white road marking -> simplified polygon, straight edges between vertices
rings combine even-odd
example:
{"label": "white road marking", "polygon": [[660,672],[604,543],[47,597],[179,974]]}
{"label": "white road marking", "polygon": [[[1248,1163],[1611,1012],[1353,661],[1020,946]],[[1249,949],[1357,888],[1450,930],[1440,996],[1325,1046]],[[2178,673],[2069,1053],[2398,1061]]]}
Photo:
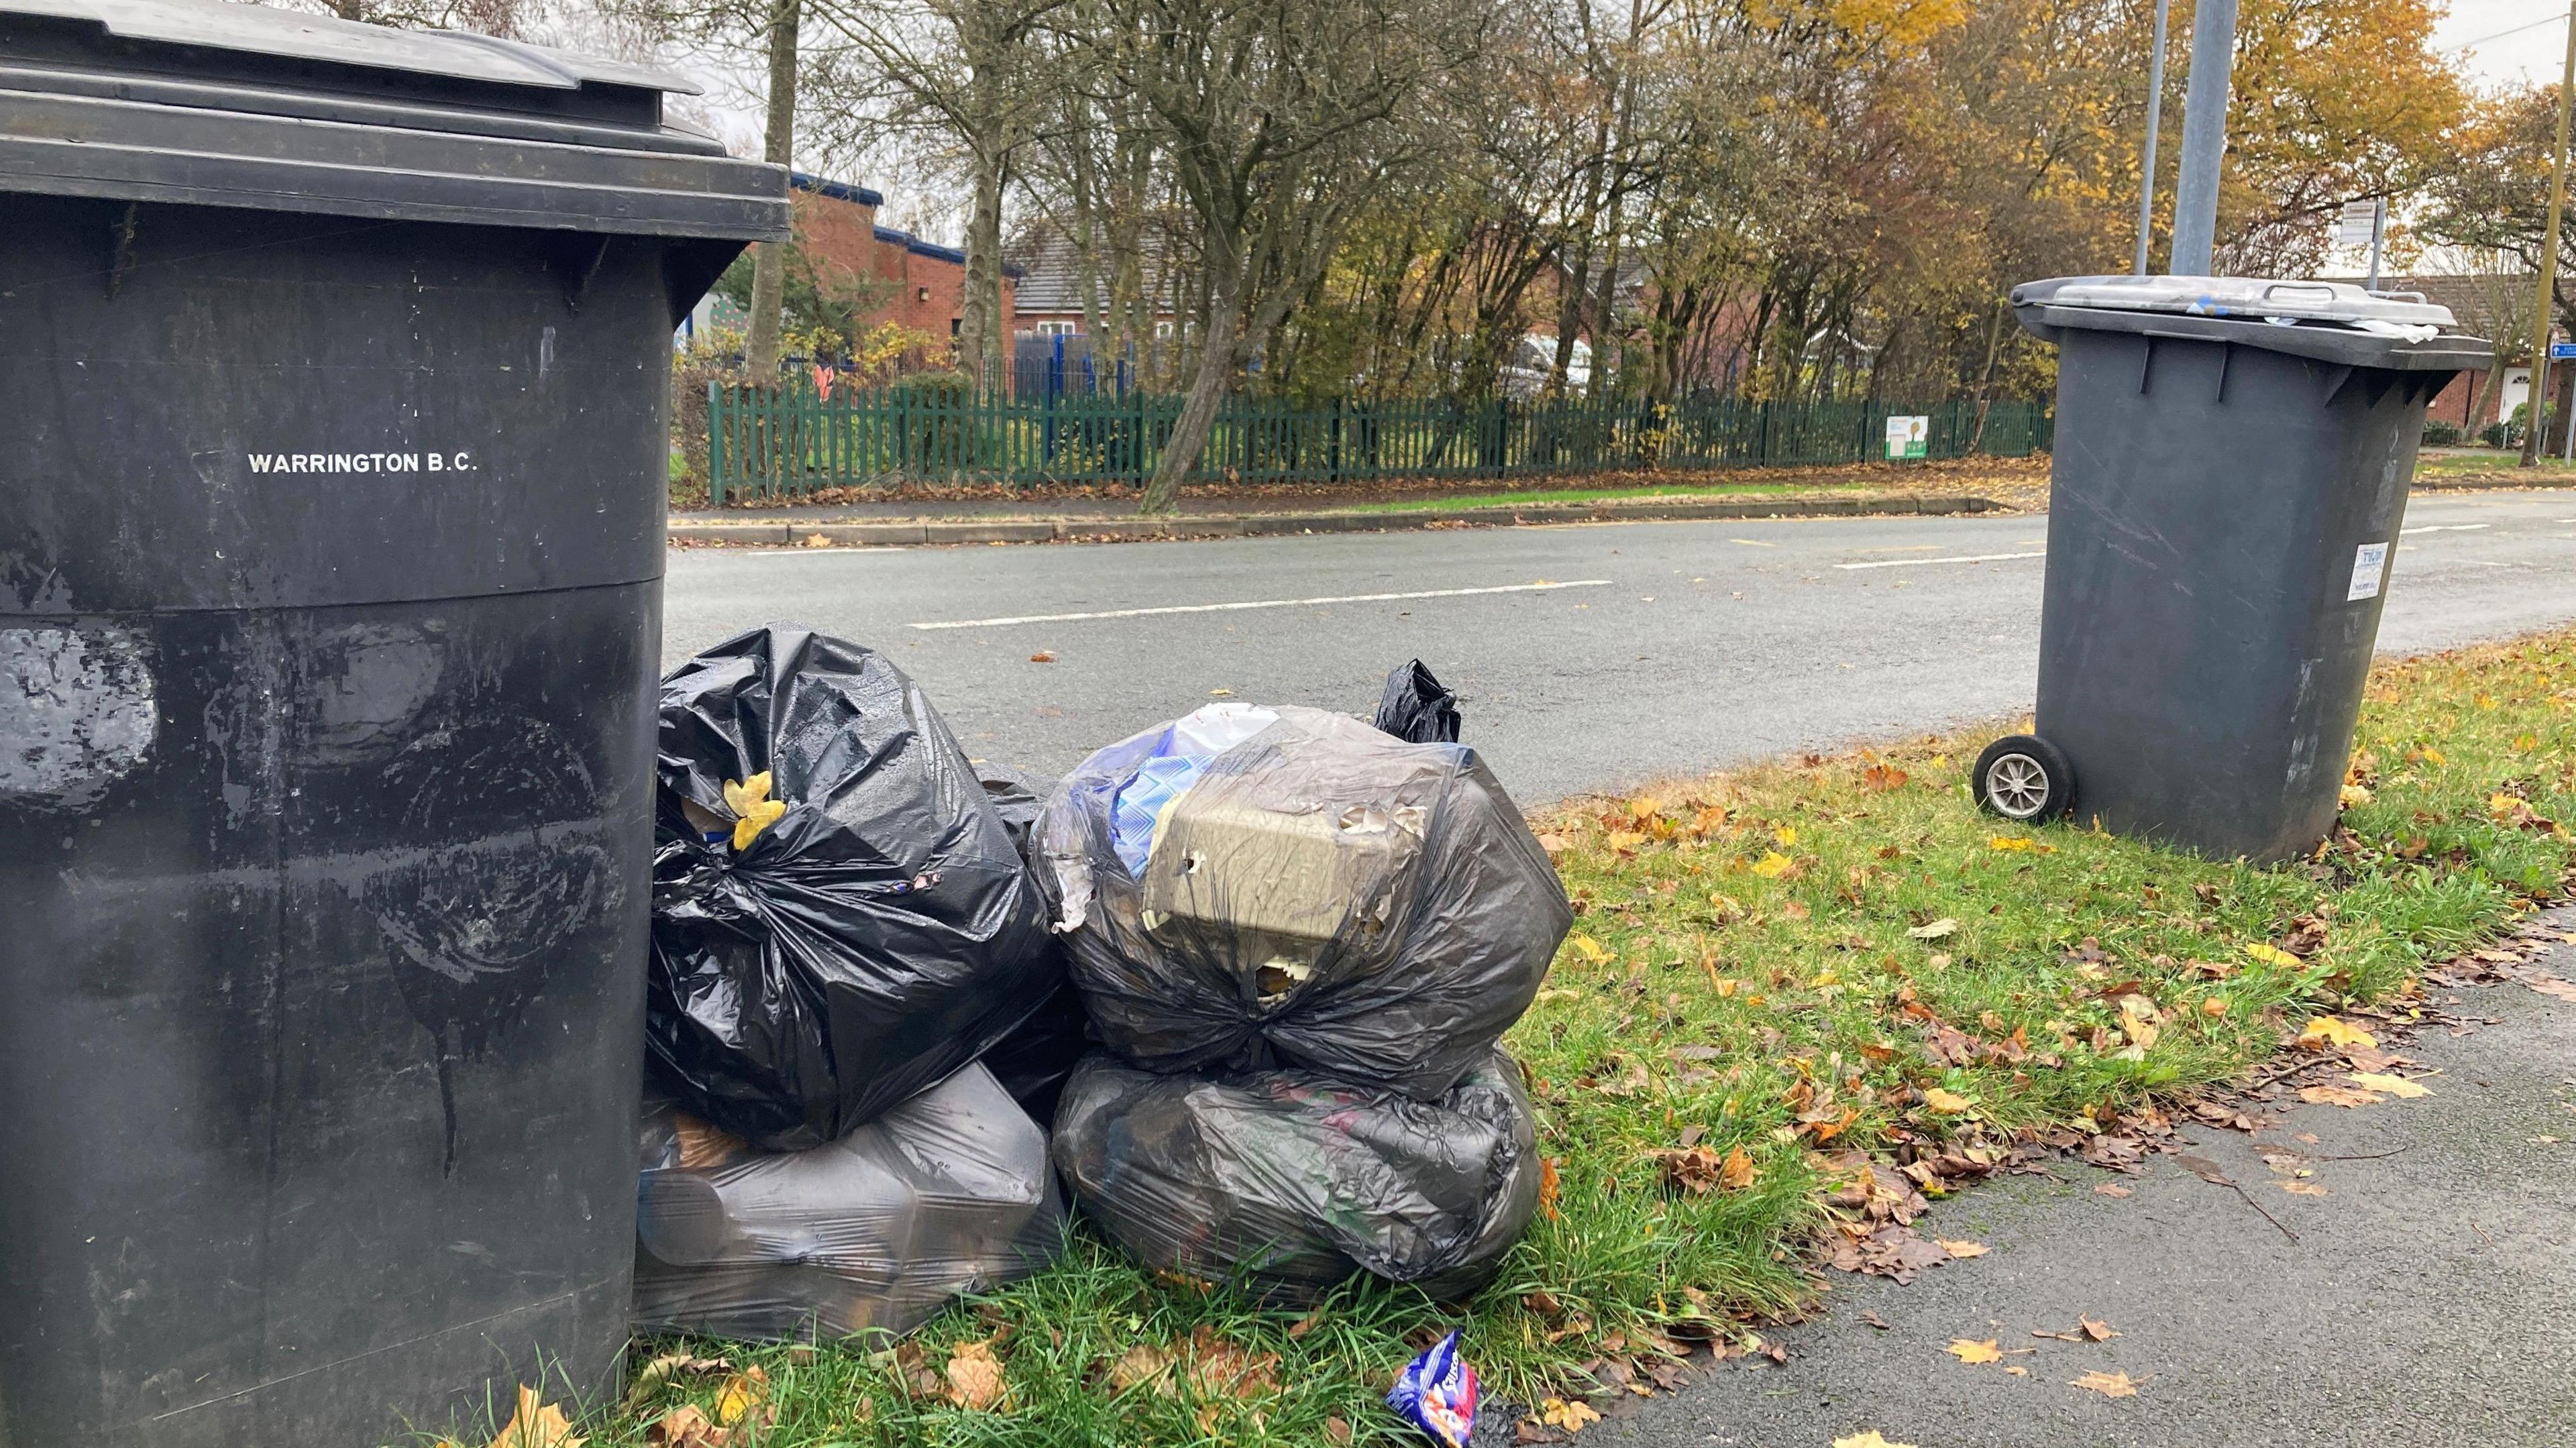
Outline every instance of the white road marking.
{"label": "white road marking", "polygon": [[2045,549],[2038,551],[1980,555],[1958,556],[1924,559],[1882,560],[1863,562],[1840,563],[1832,566],[1844,570],[1853,570],[1928,565],[1967,564],[2046,557]]}
{"label": "white road marking", "polygon": [[1611,580],[1578,580],[1467,588],[1165,606],[967,620],[915,622],[908,627],[925,631],[1083,621],[1355,603],[1491,595],[1608,586]]}
{"label": "white road marking", "polygon": [[2416,534],[2451,531],[2467,531],[2484,530],[2492,525],[2484,523],[2454,524],[2426,525],[2406,528],[2402,531],[2404,536],[2412,536]]}
{"label": "white road marking", "polygon": [[1741,538],[1730,538],[1726,540],[1737,545],[1770,548],[1778,547],[1777,543]]}

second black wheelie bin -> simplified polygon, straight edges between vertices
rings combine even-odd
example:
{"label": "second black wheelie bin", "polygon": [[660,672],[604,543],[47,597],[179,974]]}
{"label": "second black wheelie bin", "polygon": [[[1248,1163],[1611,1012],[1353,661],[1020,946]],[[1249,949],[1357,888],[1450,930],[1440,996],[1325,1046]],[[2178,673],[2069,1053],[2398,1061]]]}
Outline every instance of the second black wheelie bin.
{"label": "second black wheelie bin", "polygon": [[609,1389],[628,1327],[673,325],[747,241],[786,235],[786,177],[663,121],[671,75],[477,36],[407,32],[209,0],[0,0],[0,818],[0,1442],[12,1448],[361,1448],[470,1429],[527,1384],[556,1402]]}
{"label": "second black wheelie bin", "polygon": [[2459,371],[2492,365],[2490,344],[2453,333],[2453,315],[2415,295],[2372,293],[2345,283],[2171,276],[2087,276],[2026,283],[2010,297],[2023,327],[2060,347],[2035,734],[2001,739],[1978,760],[1971,782],[1981,805],[2008,818],[2033,821],[2061,813],[2219,857],[2272,861],[2310,849],[2332,828],[2428,402]]}

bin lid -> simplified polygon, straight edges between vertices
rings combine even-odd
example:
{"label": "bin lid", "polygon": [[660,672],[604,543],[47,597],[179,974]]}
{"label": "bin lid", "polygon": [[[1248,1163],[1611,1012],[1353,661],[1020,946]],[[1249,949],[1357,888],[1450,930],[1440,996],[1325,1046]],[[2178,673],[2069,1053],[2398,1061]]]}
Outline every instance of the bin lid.
{"label": "bin lid", "polygon": [[0,0],[0,191],[591,231],[769,241],[788,234],[785,170],[730,157],[716,140],[664,118],[664,95],[698,93],[686,78],[655,68],[461,32],[403,30],[222,0]]}
{"label": "bin lid", "polygon": [[2493,350],[2487,341],[2455,334],[2453,313],[2413,292],[2376,292],[2345,282],[2222,277],[2109,275],[2058,278],[2021,284],[2009,294],[2019,321],[2035,334],[2054,342],[2063,329],[2103,330],[2240,343],[2342,364],[2413,371],[2487,366]]}

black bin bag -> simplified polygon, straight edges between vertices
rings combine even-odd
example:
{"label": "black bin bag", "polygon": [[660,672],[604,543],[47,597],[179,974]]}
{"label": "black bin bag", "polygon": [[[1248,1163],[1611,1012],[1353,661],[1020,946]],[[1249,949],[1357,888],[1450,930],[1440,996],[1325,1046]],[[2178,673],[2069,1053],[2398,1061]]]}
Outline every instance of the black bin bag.
{"label": "black bin bag", "polygon": [[[648,1049],[659,1080],[689,1112],[768,1150],[802,1150],[836,1139],[974,1060],[1048,999],[1064,978],[1035,886],[975,771],[923,693],[880,653],[831,637],[779,624],[738,635],[691,660],[663,680],[660,709]],[[767,811],[755,800],[761,775],[784,813],[753,831]]]}
{"label": "black bin bag", "polygon": [[1087,1058],[1068,1083],[1056,1122],[1055,1159],[1082,1207],[1126,1252],[1148,1266],[1242,1288],[1274,1304],[1310,1301],[1358,1270],[1413,1284],[1442,1301],[1463,1297],[1490,1280],[1537,1210],[1542,1170],[1519,1066],[1498,1049],[1489,1049],[1446,1096],[1426,1103],[1387,1089],[1350,1086],[1306,1070],[1168,1076],[1131,1068],[1104,1054]]}
{"label": "black bin bag", "polygon": [[1518,811],[1473,750],[1454,744],[1408,744],[1348,716],[1304,708],[1221,704],[1101,750],[1058,784],[1042,823],[1040,868],[1096,1038],[1130,1063],[1164,1072],[1301,1066],[1435,1100],[1475,1065],[1533,1000],[1573,916],[1555,870]]}

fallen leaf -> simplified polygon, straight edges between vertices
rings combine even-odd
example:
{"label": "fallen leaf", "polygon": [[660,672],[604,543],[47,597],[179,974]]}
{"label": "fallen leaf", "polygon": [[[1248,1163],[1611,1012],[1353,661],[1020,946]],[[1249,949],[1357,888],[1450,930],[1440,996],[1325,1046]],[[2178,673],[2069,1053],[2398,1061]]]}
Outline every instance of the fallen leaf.
{"label": "fallen leaf", "polygon": [[1909,776],[1906,771],[1884,762],[1872,764],[1862,772],[1861,781],[1863,788],[1872,791],[1885,791],[1900,787],[1907,782]]}
{"label": "fallen leaf", "polygon": [[1171,1354],[1147,1342],[1131,1345],[1111,1366],[1108,1379],[1113,1390],[1123,1393],[1144,1384],[1167,1397],[1173,1392],[1170,1376]]}
{"label": "fallen leaf", "polygon": [[1353,1431],[1351,1425],[1344,1419],[1336,1415],[1327,1417],[1324,1427],[1325,1435],[1328,1441],[1336,1446],[1350,1444],[1353,1439]]}
{"label": "fallen leaf", "polygon": [[1231,697],[1235,691],[1229,688],[1216,688],[1209,691],[1210,697]]}
{"label": "fallen leaf", "polygon": [[1740,1145],[1730,1148],[1719,1169],[1719,1184],[1729,1190],[1741,1190],[1754,1186],[1759,1171]]}
{"label": "fallen leaf", "polygon": [[587,1439],[574,1433],[568,1419],[558,1406],[542,1403],[540,1393],[534,1388],[520,1386],[517,1390],[513,1415],[491,1442],[488,1448],[580,1448]]}
{"label": "fallen leaf", "polygon": [[785,802],[768,798],[773,776],[769,771],[761,771],[740,782],[726,781],[721,788],[724,801],[735,817],[731,843],[737,852],[747,849],[761,833],[783,816],[787,807]]}
{"label": "fallen leaf", "polygon": [[1052,663],[1057,661],[1057,657],[1052,651],[1039,651],[1029,656],[1029,662],[1036,663]]}
{"label": "fallen leaf", "polygon": [[826,548],[831,546],[831,541],[829,537],[818,532],[807,535],[801,542],[801,546],[808,548]]}
{"label": "fallen leaf", "polygon": [[646,1441],[654,1448],[722,1448],[731,1433],[715,1426],[695,1405],[683,1404],[665,1413],[646,1430]]}
{"label": "fallen leaf", "polygon": [[2124,1372],[2108,1373],[2093,1371],[2071,1381],[2070,1385],[2114,1398],[2137,1397],[2137,1387]]}
{"label": "fallen leaf", "polygon": [[2521,976],[2523,984],[2536,992],[2561,1000],[2576,1001],[2576,984],[2555,977],[2536,975]]}
{"label": "fallen leaf", "polygon": [[[666,1383],[679,1376],[715,1372],[730,1372],[732,1365],[726,1358],[702,1358],[686,1352],[671,1352],[657,1355],[636,1372],[625,1396],[625,1402],[631,1408],[645,1402]],[[688,1153],[684,1131],[683,1136],[683,1153],[684,1165]]]}
{"label": "fallen leaf", "polygon": [[2376,1048],[2377,1040],[2369,1031],[2332,1016],[2318,1016],[2311,1019],[2297,1037],[2296,1044],[2309,1050],[2321,1050],[2331,1047],[2349,1047]]}
{"label": "fallen leaf", "polygon": [[2348,1109],[2380,1103],[2384,1098],[2369,1091],[2331,1085],[2315,1085],[2301,1088],[2298,1094],[2302,1101],[2311,1104],[2328,1104]]}
{"label": "fallen leaf", "polygon": [[1961,1338],[1954,1340],[1945,1350],[1964,1364],[1987,1364],[1999,1362],[2002,1356],[1998,1342],[1992,1339],[1980,1341]]}
{"label": "fallen leaf", "polygon": [[1832,1448],[1916,1448],[1913,1444],[1894,1443],[1887,1439],[1877,1430],[1872,1429],[1856,1434],[1837,1438],[1832,1441]]}
{"label": "fallen leaf", "polygon": [[1777,851],[1769,851],[1749,867],[1750,871],[1758,876],[1775,879],[1787,874],[1794,866],[1794,862],[1787,856]]}
{"label": "fallen leaf", "polygon": [[2125,1198],[2132,1194],[2131,1189],[2112,1183],[2098,1183],[2094,1189],[2095,1193],[2115,1198]]}
{"label": "fallen leaf", "polygon": [[769,1382],[765,1370],[755,1364],[728,1377],[718,1390],[715,1402],[715,1416],[720,1426],[731,1427],[742,1422],[765,1404],[769,1396]]}
{"label": "fallen leaf", "polygon": [[1610,953],[1586,933],[1576,932],[1567,937],[1567,943],[1591,963],[1598,964],[1610,959]]}
{"label": "fallen leaf", "polygon": [[1892,1325],[1873,1310],[1863,1310],[1858,1314],[1861,1320],[1871,1327],[1883,1331],[1892,1329]]}
{"label": "fallen leaf", "polygon": [[1292,1340],[1301,1340],[1325,1319],[1325,1308],[1318,1307],[1291,1324],[1287,1330],[1287,1336]]}
{"label": "fallen leaf", "polygon": [[1542,1215],[1549,1220],[1559,1219],[1560,1212],[1557,1204],[1560,1190],[1560,1178],[1557,1160],[1552,1157],[1542,1158],[1541,1167],[1539,1205]]}
{"label": "fallen leaf", "polygon": [[1958,928],[1958,920],[1945,917],[1911,929],[1907,933],[1912,938],[1922,940],[1932,940],[1944,938],[1956,932]]}
{"label": "fallen leaf", "polygon": [[2027,1377],[2030,1369],[2017,1364],[2006,1364],[2003,1369],[2006,1374],[2016,1377]]}
{"label": "fallen leaf", "polygon": [[2246,944],[2243,948],[2243,953],[2256,961],[2274,965],[2295,968],[2302,964],[2298,956],[2267,943],[2256,942]]}
{"label": "fallen leaf", "polygon": [[2038,842],[2026,837],[1995,836],[1989,839],[1990,848],[1999,851],[2032,851]]}
{"label": "fallen leaf", "polygon": [[2341,787],[2339,802],[2341,807],[2347,809],[2369,804],[2373,798],[2373,793],[2368,787],[2357,784],[2347,784]]}
{"label": "fallen leaf", "polygon": [[1985,1255],[1991,1250],[1987,1244],[1971,1241],[1939,1239],[1939,1244],[1955,1259],[1971,1259]]}
{"label": "fallen leaf", "polygon": [[2120,1335],[2117,1331],[2101,1320],[2082,1318],[2079,1322],[2079,1331],[2088,1340],[2098,1343]]}
{"label": "fallen leaf", "polygon": [[1968,1097],[1937,1087],[1929,1087],[1922,1093],[1926,1107],[1939,1114],[1957,1114],[1969,1110],[1972,1104]]}
{"label": "fallen leaf", "polygon": [[2329,1189],[2316,1183],[2294,1180],[2283,1180],[2275,1183],[2289,1194],[2313,1197],[2324,1197],[2331,1194]]}
{"label": "fallen leaf", "polygon": [[1587,1425],[1601,1421],[1601,1415],[1583,1401],[1548,1398],[1541,1405],[1539,1420],[1547,1426],[1558,1428],[1570,1434],[1579,1432]]}
{"label": "fallen leaf", "polygon": [[2432,1095],[2431,1089],[2407,1078],[2388,1074],[2360,1071],[2349,1074],[2347,1079],[2366,1091],[2381,1092],[2404,1099],[2414,1099]]}

